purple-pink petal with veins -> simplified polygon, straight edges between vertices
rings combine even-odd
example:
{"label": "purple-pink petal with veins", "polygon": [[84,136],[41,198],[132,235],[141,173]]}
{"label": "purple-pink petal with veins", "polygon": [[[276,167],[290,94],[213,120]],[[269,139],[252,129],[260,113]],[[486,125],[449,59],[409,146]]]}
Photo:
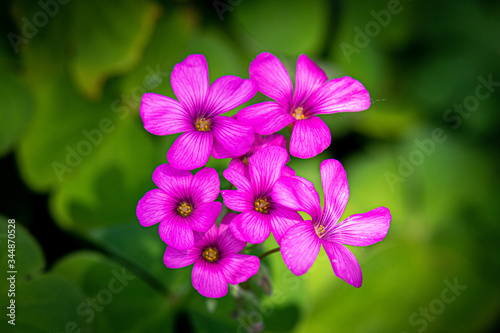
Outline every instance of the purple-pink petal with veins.
{"label": "purple-pink petal with veins", "polygon": [[181,216],[175,211],[169,211],[165,218],[161,221],[158,229],[161,239],[168,245],[180,250],[183,250],[191,248],[194,246],[194,236],[191,224],[186,218]]}
{"label": "purple-pink petal with veins", "polygon": [[321,247],[321,242],[315,231],[312,221],[308,220],[299,222],[290,228],[284,235],[281,241],[281,245],[280,250],[284,261],[287,267],[297,276],[306,273],[311,267],[317,257]]}
{"label": "purple-pink petal with veins", "polygon": [[167,135],[184,132],[194,129],[194,127],[189,114],[178,101],[168,97],[153,93],[145,93],[142,97],[140,107],[140,114],[146,130],[155,135]]}
{"label": "purple-pink petal with veins", "polygon": [[318,89],[323,83],[327,81],[327,77],[323,70],[318,66],[307,56],[303,54],[299,56],[297,62],[295,84],[295,89],[293,101],[294,101],[294,105],[302,105],[306,102],[310,95]]}
{"label": "purple-pink petal with veins", "polygon": [[367,109],[370,107],[371,103],[370,95],[364,86],[358,81],[350,77],[347,76],[331,80],[325,83],[310,96],[305,106],[310,114],[327,114],[341,112],[349,112],[362,111]]}
{"label": "purple-pink petal with veins", "polygon": [[224,255],[226,254],[237,253],[243,250],[246,246],[246,242],[240,240],[234,236],[229,226],[231,221],[238,215],[231,212],[225,215],[221,223],[219,229],[219,239],[218,243],[220,252]]}
{"label": "purple-pink petal with veins", "polygon": [[296,176],[294,177],[283,177],[278,180],[274,186],[272,192],[272,197],[274,201],[294,211],[303,211],[310,215],[313,221],[318,221],[322,216],[319,196],[312,183],[309,181],[301,177]]}
{"label": "purple-pink petal with veins", "polygon": [[250,148],[255,139],[253,128],[249,125],[226,116],[217,116],[212,119],[212,132],[215,138],[221,145],[224,149],[234,156],[240,156],[246,153]]}
{"label": "purple-pink petal with veins", "polygon": [[175,65],[171,75],[171,86],[176,96],[187,111],[193,116],[197,116],[199,111],[202,110],[209,88],[209,83],[208,66],[204,55],[198,54],[194,54],[187,57],[182,62]]}
{"label": "purple-pink petal with veins", "polygon": [[289,157],[286,149],[276,146],[271,146],[258,151],[254,155],[249,158],[249,171],[253,192],[257,195],[261,195],[271,190],[275,182],[281,177],[284,166]]}
{"label": "purple-pink petal with veins", "polygon": [[189,249],[183,250],[178,250],[171,246],[167,246],[166,250],[164,254],[164,263],[167,268],[175,269],[185,267],[190,265],[194,263],[199,257],[201,253],[199,248],[193,247]]}
{"label": "purple-pink petal with veins", "polygon": [[387,234],[390,224],[392,218],[389,209],[383,207],[379,207],[363,214],[357,214],[350,216],[333,227],[333,229],[326,234],[325,237],[328,241],[343,244],[355,246],[368,246],[383,240]]}
{"label": "purple-pink petal with veins", "polygon": [[220,258],[217,262],[220,266],[227,282],[231,284],[238,284],[247,281],[250,277],[254,275],[258,272],[260,265],[260,261],[258,257],[251,255],[239,254],[235,253],[231,253]]}
{"label": "purple-pink petal with veins", "polygon": [[221,77],[214,81],[212,85],[210,86],[208,95],[204,104],[204,110],[209,113],[207,115],[211,117],[227,112],[237,107],[251,99],[258,92],[256,84],[248,79],[243,79],[236,76],[231,76],[229,75]]}
{"label": "purple-pink petal with veins", "polygon": [[198,171],[191,180],[190,187],[192,191],[194,201],[193,204],[211,202],[215,200],[218,196],[220,192],[220,181],[219,176],[216,170],[212,168],[206,167]]}
{"label": "purple-pink petal with veins", "polygon": [[211,228],[215,223],[217,219],[221,212],[222,207],[222,203],[217,201],[213,202],[200,203],[194,206],[192,213],[184,218],[189,221],[194,231],[205,232]]}
{"label": "purple-pink petal with veins", "polygon": [[345,209],[349,199],[349,187],[346,172],[339,160],[329,159],[323,161],[320,166],[320,171],[325,200],[324,203],[324,216],[322,224],[323,224],[327,231],[332,228],[340,219]]}
{"label": "purple-pink petal with veins", "polygon": [[322,239],[322,243],[325,250],[332,265],[335,275],[343,280],[348,283],[358,288],[362,285],[362,274],[361,269],[358,262],[356,258],[351,251],[344,246],[339,244]]}
{"label": "purple-pink petal with veins", "polygon": [[159,189],[154,189],[147,192],[139,201],[136,210],[136,214],[138,218],[141,225],[145,227],[148,227],[155,224],[159,222],[165,218],[167,214],[166,210],[172,210],[175,205],[173,198],[169,195]]}
{"label": "purple-pink petal with veins", "polygon": [[277,203],[273,203],[268,213],[269,217],[268,221],[269,221],[271,229],[275,239],[279,245],[281,242],[283,236],[290,227],[303,220],[300,214],[295,211],[289,209]]}
{"label": "purple-pink petal with veins", "polygon": [[254,210],[242,213],[238,215],[231,221],[230,226],[231,230],[235,236],[241,240],[254,244],[263,243],[269,236],[271,231],[269,226],[268,217],[264,216],[267,215]]}
{"label": "purple-pink petal with veins", "polygon": [[169,196],[176,198],[185,198],[190,196],[190,187],[191,181],[193,177],[190,171],[184,170],[180,170],[175,168],[169,164],[160,164],[155,170],[152,177],[154,183]]}
{"label": "purple-pink petal with veins", "polygon": [[289,75],[286,69],[277,57],[269,53],[261,53],[251,62],[249,70],[250,75],[250,79],[256,83],[260,92],[280,103],[286,108],[289,106],[293,96],[293,86]]}
{"label": "purple-pink petal with veins", "polygon": [[331,144],[331,137],[330,130],[323,120],[315,116],[310,117],[305,119],[297,120],[294,125],[290,141],[290,154],[293,156],[305,159],[314,157],[325,150]]}
{"label": "purple-pink petal with veins", "polygon": [[212,263],[208,262],[203,259],[200,259],[195,262],[192,273],[192,283],[194,288],[203,296],[213,298],[219,298],[225,296],[228,291],[228,286],[221,267],[217,262]]}
{"label": "purple-pink petal with veins", "polygon": [[255,132],[256,133],[264,135],[270,135],[280,130],[295,121],[295,119],[281,104],[274,102],[263,102],[248,106],[240,110],[237,115],[237,119],[252,126]]}
{"label": "purple-pink petal with veins", "polygon": [[213,158],[218,159],[232,158],[235,156],[229,152],[219,143],[215,137],[213,139],[213,142],[211,154]]}
{"label": "purple-pink petal with veins", "polygon": [[167,152],[167,159],[171,165],[178,169],[186,170],[190,170],[204,166],[208,161],[212,148],[212,143],[213,137],[211,132],[193,131],[185,133],[178,137]]}

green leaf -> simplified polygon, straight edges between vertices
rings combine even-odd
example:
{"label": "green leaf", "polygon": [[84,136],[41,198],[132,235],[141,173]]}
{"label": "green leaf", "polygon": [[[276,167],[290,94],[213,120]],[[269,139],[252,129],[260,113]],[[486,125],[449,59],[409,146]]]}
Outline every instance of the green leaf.
{"label": "green leaf", "polygon": [[[34,189],[40,191],[45,191],[59,184],[80,169],[85,163],[87,158],[86,154],[91,156],[95,153],[96,145],[91,143],[89,147],[83,142],[90,142],[84,131],[98,130],[102,132],[101,122],[107,119],[114,121],[116,116],[110,111],[110,101],[103,101],[99,103],[90,103],[81,98],[71,87],[66,78],[54,76],[46,78],[45,83],[37,86],[34,91],[35,103],[35,109],[30,125],[20,143],[18,157],[22,176],[27,184]],[[78,152],[79,148],[84,154]]]}
{"label": "green leaf", "polygon": [[182,296],[187,292],[190,292],[192,288],[191,283],[191,267],[179,269],[170,269],[166,268],[163,261],[166,245],[161,239],[158,233],[158,224],[147,228],[141,226],[137,220],[134,223],[94,229],[90,232],[89,237],[104,248],[123,259],[133,263],[142,269],[166,287],[168,292],[176,294],[176,298]]}
{"label": "green leaf", "polygon": [[[15,327],[16,331],[28,333],[61,332],[66,332],[80,329],[80,332],[91,332],[91,329],[85,325],[83,317],[77,315],[77,308],[83,303],[83,295],[74,283],[53,274],[46,274],[32,281],[24,282],[19,282],[16,293],[16,323]],[[6,320],[2,320],[1,327],[5,325]],[[8,333],[8,330],[1,330]]]}
{"label": "green leaf", "polygon": [[[326,2],[314,0],[305,2],[298,0],[288,1],[285,5],[282,1],[274,0],[260,1],[244,1],[238,6],[233,8],[233,12],[225,12],[227,16],[234,15],[235,22],[242,26],[241,33],[247,33],[254,39],[261,43],[259,50],[270,50],[278,55],[281,54],[296,57],[300,53],[310,54],[320,52],[325,35],[323,33],[327,26],[329,9]],[[234,28],[238,29],[236,23]]]}
{"label": "green leaf", "polygon": [[56,264],[53,270],[54,273],[65,277],[80,286],[87,297],[87,301],[76,310],[78,315],[85,319],[85,327],[91,327],[94,332],[171,332],[172,324],[169,301],[135,275],[128,270],[103,256],[97,253],[89,252],[78,252],[66,257]]}
{"label": "green leaf", "polygon": [[74,48],[74,56],[70,63],[70,67],[73,79],[81,91],[89,98],[99,97],[104,80],[113,75],[121,74],[132,68],[139,60],[143,50],[151,35],[158,15],[159,7],[152,2],[128,0],[115,3],[92,0],[90,1],[77,1],[72,3],[72,12],[73,18],[70,28],[70,41]]}
{"label": "green leaf", "polygon": [[125,223],[136,220],[135,212],[137,203],[147,190],[153,188],[151,177],[155,167],[153,146],[147,132],[130,117],[122,120],[118,119],[113,124],[113,131],[105,136],[95,152],[88,156],[82,163],[77,177],[67,177],[51,199],[51,206],[58,223],[63,227],[86,233],[89,229]]}
{"label": "green leaf", "polygon": [[26,86],[17,77],[5,72],[0,77],[0,98],[2,101],[2,108],[0,114],[0,157],[9,152],[17,143],[27,126],[31,112],[32,106],[32,98]]}
{"label": "green leaf", "polygon": [[[40,274],[45,265],[45,261],[41,247],[39,245],[30,233],[17,221],[0,216],[0,247],[3,249],[0,253],[0,268],[4,273],[7,271],[17,271],[17,275],[18,279],[31,279]],[[7,257],[13,253],[7,251],[9,244],[13,244],[15,249],[13,252],[15,258]],[[8,260],[15,260],[14,268],[8,267]],[[1,280],[2,291],[2,295],[4,295],[5,278]]]}
{"label": "green leaf", "polygon": [[[8,280],[4,277],[0,282],[0,289],[2,296],[2,308],[15,307],[7,312],[15,314],[15,326],[10,325],[7,321],[14,318],[5,318],[0,323],[0,331],[9,332],[15,327],[17,331],[29,333],[56,332],[64,332],[67,328],[80,327],[82,333],[90,330],[84,327],[82,317],[77,316],[76,309],[83,300],[83,296],[77,286],[66,279],[50,274],[41,274],[45,264],[45,260],[39,244],[19,222],[9,223],[13,221],[0,216],[0,245],[3,250],[0,254],[0,269],[9,277],[14,276],[14,279]],[[8,240],[14,241],[15,247],[15,267],[7,266],[12,258],[7,256],[12,254],[8,251]]]}

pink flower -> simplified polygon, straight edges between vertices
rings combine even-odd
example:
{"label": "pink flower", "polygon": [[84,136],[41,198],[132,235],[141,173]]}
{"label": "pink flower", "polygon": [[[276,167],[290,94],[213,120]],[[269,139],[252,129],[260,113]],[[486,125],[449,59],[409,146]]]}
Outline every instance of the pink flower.
{"label": "pink flower", "polygon": [[275,102],[264,102],[249,106],[239,111],[237,116],[238,120],[252,125],[256,133],[266,135],[276,132],[290,124],[294,124],[290,142],[290,155],[302,158],[311,158],[325,150],[331,144],[331,137],[329,127],[316,115],[343,112],[349,112],[366,110],[371,104],[369,93],[360,82],[349,77],[344,77],[327,81],[327,76],[316,64],[305,55],[298,56],[295,85],[295,92],[289,75],[281,62],[273,55],[269,53],[261,53],[250,65],[250,79],[256,83],[263,94],[275,100]]}
{"label": "pink flower", "polygon": [[204,168],[200,170],[193,176],[190,171],[178,170],[167,164],[162,164],[156,168],[153,174],[153,181],[160,188],[148,191],[139,201],[136,212],[138,218],[141,225],[147,227],[160,222],[159,233],[162,240],[168,245],[181,250],[193,247],[195,242],[193,231],[204,232],[210,229],[214,224],[221,212],[222,204],[214,201],[218,196],[220,188],[219,176],[213,168]]}
{"label": "pink flower", "polygon": [[235,190],[225,190],[221,191],[224,201],[228,208],[243,213],[236,216],[229,226],[236,238],[253,244],[262,243],[267,239],[272,231],[275,238],[279,244],[285,231],[298,221],[302,219],[296,210],[292,210],[272,200],[271,193],[274,185],[281,176],[286,162],[289,157],[286,149],[276,146],[271,146],[256,152],[249,160],[249,179],[234,169],[226,169],[223,176],[238,188]]}
{"label": "pink flower", "polygon": [[[286,149],[287,142],[285,137],[280,134],[275,134],[264,136],[255,133],[255,138],[254,142],[247,153],[241,156],[232,158],[228,166],[229,169],[234,169],[243,174],[244,174],[247,179],[250,179],[249,170],[249,158],[258,151],[264,148],[271,146],[278,146]],[[285,164],[283,171],[283,176],[294,176],[295,174],[294,170]],[[289,158],[288,158],[285,163],[289,163]]]}
{"label": "pink flower", "polygon": [[245,247],[246,243],[235,238],[229,229],[228,224],[236,215],[235,213],[227,213],[218,229],[215,224],[204,235],[197,233],[196,236],[197,240],[193,248],[185,250],[178,250],[172,247],[167,247],[164,257],[164,263],[169,268],[179,268],[194,264],[192,274],[192,283],[194,288],[202,295],[206,297],[217,298],[225,296],[228,291],[228,284],[238,284],[247,280],[258,272],[260,265],[260,261],[258,257],[251,255],[239,254]]}
{"label": "pink flower", "polygon": [[312,183],[300,177],[283,177],[275,184],[272,195],[275,201],[286,207],[308,213],[312,219],[295,224],[284,234],[281,244],[281,253],[287,267],[296,275],[301,275],[308,271],[318,254],[322,244],[331,262],[335,275],[356,287],[360,287],[362,283],[362,275],[360,266],[352,252],[342,244],[354,246],[368,246],[380,241],[385,237],[390,226],[391,216],[389,210],[383,206],[362,214],[353,215],[338,223],[346,207],[349,197],[349,189],[345,170],[337,160],[330,159],[322,162],[320,166],[320,170],[325,199],[323,213],[321,209],[319,196]]}
{"label": "pink flower", "polygon": [[210,87],[207,62],[204,56],[199,54],[189,55],[184,61],[175,66],[171,75],[171,84],[178,101],[168,97],[152,93],[147,93],[143,95],[140,108],[140,113],[146,130],[156,135],[167,135],[184,132],[173,144],[167,154],[168,162],[177,169],[190,170],[204,166],[207,162],[211,153],[216,157],[222,155],[240,156],[246,153],[254,140],[254,135],[251,127],[232,118],[220,115],[250,100],[257,92],[256,86],[252,81],[234,76],[225,76],[218,78]]}

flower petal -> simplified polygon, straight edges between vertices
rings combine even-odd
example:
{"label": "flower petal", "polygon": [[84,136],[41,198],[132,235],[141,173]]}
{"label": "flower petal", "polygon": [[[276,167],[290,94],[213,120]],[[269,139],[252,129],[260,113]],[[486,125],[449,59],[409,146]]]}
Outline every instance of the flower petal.
{"label": "flower petal", "polygon": [[248,106],[240,110],[237,115],[237,119],[240,121],[251,125],[256,133],[264,135],[270,135],[280,130],[295,121],[295,118],[281,105],[275,102],[263,102]]}
{"label": "flower petal", "polygon": [[211,202],[215,200],[218,196],[220,192],[220,181],[219,176],[216,170],[212,168],[206,167],[198,171],[194,176],[191,181],[190,187],[192,188],[193,194],[197,197],[193,204],[205,202]]}
{"label": "flower petal", "polygon": [[269,212],[270,217],[269,221],[273,235],[279,246],[283,236],[290,227],[303,220],[300,214],[281,205],[274,202],[274,204]]}
{"label": "flower petal", "polygon": [[251,185],[249,180],[246,178],[239,172],[233,169],[225,169],[223,173],[224,177],[234,185],[238,190],[242,190],[246,192],[251,193],[252,191]]}
{"label": "flower petal", "polygon": [[269,192],[274,184],[281,176],[285,164],[289,157],[286,149],[276,146],[271,146],[257,152],[249,158],[249,172],[253,190],[258,195],[262,195],[267,192]]}
{"label": "flower petal", "polygon": [[328,126],[320,118],[313,116],[306,119],[302,119],[295,122],[290,141],[290,154],[293,156],[306,159],[307,158],[312,158],[325,150],[331,144],[331,135]]}
{"label": "flower petal", "polygon": [[192,283],[194,288],[202,295],[206,297],[217,298],[225,296],[228,291],[228,286],[221,267],[217,262],[210,263],[202,259],[195,262],[192,273]]}
{"label": "flower petal", "polygon": [[335,225],[340,219],[345,209],[349,199],[349,189],[348,182],[345,170],[339,161],[333,159],[329,159],[322,162],[320,166],[320,171],[325,200],[324,203],[324,225],[327,230]]}
{"label": "flower petal", "polygon": [[254,206],[253,199],[254,201],[253,194],[250,183],[242,174],[237,171],[233,169],[226,169],[223,173],[224,177],[237,187],[237,190],[222,190],[221,192],[225,205],[231,209],[236,211],[243,212],[249,210],[253,210]]}
{"label": "flower petal", "polygon": [[230,117],[222,116],[217,116],[212,119],[212,132],[215,138],[221,145],[225,149],[234,156],[240,156],[246,153],[250,148],[255,138],[253,130],[250,125],[240,122]]}
{"label": "flower petal", "polygon": [[173,212],[171,212],[165,219],[161,221],[158,231],[162,240],[168,245],[180,250],[191,249],[194,245],[194,236],[192,228],[190,222],[185,218]]}
{"label": "flower petal", "polygon": [[232,158],[235,156],[229,152],[218,142],[216,138],[213,138],[213,142],[211,155],[216,159],[219,159]]}
{"label": "flower petal", "polygon": [[362,111],[368,109],[371,104],[370,95],[364,86],[358,81],[347,76],[335,79],[329,81],[324,84],[310,96],[305,107],[310,114],[326,114],[340,112],[347,112]]}
{"label": "flower petal", "polygon": [[362,285],[362,274],[361,269],[357,260],[353,253],[343,245],[327,241],[328,240],[322,240],[322,243],[328,256],[333,268],[335,275],[350,284],[358,288]]}
{"label": "flower petal", "polygon": [[224,255],[226,254],[237,253],[243,250],[246,246],[246,242],[240,240],[234,236],[229,226],[231,222],[238,214],[230,212],[223,219],[219,227],[219,238],[218,243],[220,252]]}
{"label": "flower petal", "polygon": [[319,196],[312,183],[309,181],[301,177],[296,176],[294,177],[281,177],[275,184],[272,191],[272,197],[274,201],[294,211],[303,211],[310,215],[313,221],[318,221],[321,216],[321,208]]}
{"label": "flower petal", "polygon": [[180,170],[175,168],[169,164],[160,164],[155,170],[152,177],[154,183],[168,195],[174,198],[185,198],[190,196],[190,184],[193,177],[190,171],[184,170]]}
{"label": "flower petal", "polygon": [[248,79],[243,79],[236,76],[227,75],[219,78],[210,86],[207,98],[205,104],[204,110],[207,111],[209,116],[213,116],[221,114],[231,110],[250,100],[258,91],[257,87],[254,82]]}
{"label": "flower petal", "polygon": [[262,139],[258,146],[259,150],[269,146],[279,146],[286,149],[287,147],[287,140],[283,135],[276,133],[274,134],[268,135],[262,138]]}
{"label": "flower petal", "polygon": [[151,133],[157,135],[168,135],[192,130],[194,126],[191,121],[189,114],[178,101],[168,97],[153,93],[145,93],[142,97],[140,107],[140,114],[144,124],[145,129]]}
{"label": "flower petal", "polygon": [[248,165],[241,161],[239,157],[234,157],[236,158],[232,158],[228,166],[228,169],[232,169],[243,175],[248,179],[250,179],[249,173],[249,169]]}
{"label": "flower petal", "polygon": [[265,215],[254,210],[252,211],[248,211],[238,215],[234,218],[230,224],[231,230],[236,237],[240,237],[241,240],[254,244],[261,243],[265,241],[269,237],[270,233],[270,229],[269,224],[267,220],[269,218]]}
{"label": "flower petal", "polygon": [[389,227],[390,227],[391,217],[389,209],[383,207],[379,207],[375,209],[363,214],[352,215],[335,226],[333,230],[325,237],[328,241],[355,246],[369,246],[382,240],[387,234]]}
{"label": "flower petal", "polygon": [[167,268],[175,269],[178,268],[185,267],[194,263],[196,260],[201,255],[200,250],[195,247],[185,250],[179,250],[168,245],[164,254],[164,263]]}
{"label": "flower petal", "polygon": [[208,132],[193,131],[187,132],[178,137],[169,150],[167,154],[167,159],[175,168],[185,170],[190,170],[204,166],[208,161],[212,148],[212,142],[213,138],[212,133]]}
{"label": "flower petal", "polygon": [[292,177],[296,175],[295,171],[290,167],[286,165],[285,165],[283,169],[282,176],[283,177]]}
{"label": "flower petal", "polygon": [[307,220],[308,221],[299,222],[293,226],[286,232],[281,241],[281,253],[285,263],[294,275],[302,275],[308,271],[316,259],[321,247],[321,243],[319,238],[316,233],[311,221]]}
{"label": "flower petal", "polygon": [[254,275],[258,272],[260,265],[260,261],[258,257],[252,255],[238,254],[230,254],[224,256],[220,258],[217,262],[221,267],[225,278],[228,283],[233,284],[238,284],[247,281],[250,277]]}
{"label": "flower petal", "polygon": [[[219,235],[219,231],[216,223],[214,223],[210,228],[209,230],[202,234],[202,238],[197,242],[196,242],[195,246],[201,250],[202,250],[209,246],[214,247],[212,246],[217,246]],[[195,236],[200,233],[195,232]]]}
{"label": "flower petal", "polygon": [[208,66],[204,55],[200,54],[194,54],[187,57],[186,59],[174,66],[171,76],[171,83],[173,91],[178,99],[194,118],[198,115],[195,113],[202,109],[202,107],[208,93],[209,85]]}
{"label": "flower petal", "polygon": [[305,103],[310,95],[318,89],[323,83],[327,81],[327,77],[323,70],[318,66],[309,58],[305,55],[300,55],[297,61],[296,77],[295,80],[294,104],[299,106]]}
{"label": "flower petal", "polygon": [[214,225],[221,212],[222,208],[222,202],[206,202],[194,206],[193,212],[185,218],[190,221],[193,230],[200,232],[205,232],[210,229],[212,225]]}
{"label": "flower petal", "polygon": [[286,69],[277,57],[269,53],[260,53],[252,62],[249,69],[250,75],[250,79],[256,83],[260,92],[280,103],[285,107],[289,105],[292,99],[293,89],[292,83],[289,75]]}
{"label": "flower petal", "polygon": [[154,189],[147,192],[139,201],[136,210],[136,214],[138,218],[141,225],[145,227],[148,227],[157,223],[164,219],[167,214],[167,210],[169,206],[173,206],[172,197],[168,195],[160,189]]}

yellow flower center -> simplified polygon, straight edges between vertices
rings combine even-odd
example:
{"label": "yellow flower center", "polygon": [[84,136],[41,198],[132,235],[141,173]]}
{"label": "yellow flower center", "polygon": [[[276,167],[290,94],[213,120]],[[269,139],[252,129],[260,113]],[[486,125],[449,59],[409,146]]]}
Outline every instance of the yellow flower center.
{"label": "yellow flower center", "polygon": [[325,232],[326,231],[324,226],[323,225],[319,225],[319,227],[315,227],[315,230],[318,237],[322,237]]}
{"label": "yellow flower center", "polygon": [[204,118],[200,118],[195,124],[196,129],[199,131],[210,131],[211,125],[211,120],[209,119]]}
{"label": "yellow flower center", "polygon": [[304,111],[303,107],[298,107],[292,112],[292,116],[296,118],[298,120],[305,119]]}
{"label": "yellow flower center", "polygon": [[181,216],[186,217],[192,213],[192,206],[188,203],[185,202],[178,206],[177,211]]}
{"label": "yellow flower center", "polygon": [[267,200],[266,198],[263,198],[256,200],[254,203],[255,210],[262,213],[268,213],[269,207],[270,209],[270,204]]}
{"label": "yellow flower center", "polygon": [[215,262],[217,259],[218,261],[219,254],[218,250],[214,248],[210,247],[204,250],[202,255],[205,260],[209,262]]}

